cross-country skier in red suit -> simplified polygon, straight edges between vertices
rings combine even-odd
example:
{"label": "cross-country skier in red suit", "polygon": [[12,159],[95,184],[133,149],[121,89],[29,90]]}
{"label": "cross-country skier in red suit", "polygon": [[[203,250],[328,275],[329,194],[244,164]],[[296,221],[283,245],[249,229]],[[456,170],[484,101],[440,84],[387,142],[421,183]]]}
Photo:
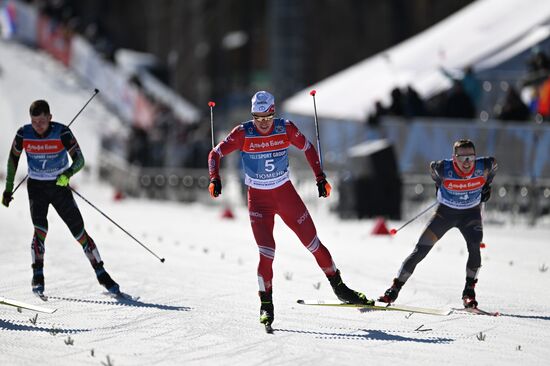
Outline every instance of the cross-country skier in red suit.
{"label": "cross-country skier in red suit", "polygon": [[236,126],[227,137],[209,153],[210,195],[217,198],[221,193],[222,187],[219,171],[221,158],[239,149],[241,154],[245,175],[245,183],[248,187],[248,208],[253,233],[260,252],[260,259],[258,267],[259,294],[261,302],[260,313],[260,322],[269,325],[274,321],[274,311],[272,297],[272,280],[273,276],[272,265],[275,253],[275,243],[273,235],[274,217],[277,213],[288,227],[294,231],[302,243],[313,255],[328,279],[337,297],[345,303],[372,304],[362,293],[349,289],[343,282],[330,253],[317,236],[316,228],[308,211],[289,178],[288,163],[288,148],[292,145],[304,152],[316,178],[319,197],[329,197],[331,188],[321,168],[318,155],[314,147],[291,121],[275,117],[275,108],[274,97],[266,91],[259,91],[253,96],[251,110],[253,119]]}

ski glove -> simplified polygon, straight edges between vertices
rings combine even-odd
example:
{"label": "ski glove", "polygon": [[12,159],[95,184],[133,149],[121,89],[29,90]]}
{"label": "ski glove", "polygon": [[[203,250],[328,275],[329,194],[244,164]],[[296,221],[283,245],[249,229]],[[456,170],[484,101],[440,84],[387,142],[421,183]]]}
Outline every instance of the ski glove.
{"label": "ski glove", "polygon": [[219,197],[217,196],[221,195],[222,187],[221,179],[219,178],[214,178],[210,180],[209,189],[210,194],[212,198]]}
{"label": "ski glove", "polygon": [[10,191],[7,191],[7,190],[3,192],[2,199],[2,204],[7,207],[9,207],[10,201],[14,200],[13,199],[12,195],[14,194]]}
{"label": "ski glove", "polygon": [[64,174],[60,174],[57,178],[56,183],[57,186],[66,187],[69,183],[69,177],[63,173]]}
{"label": "ski glove", "polygon": [[491,186],[487,184],[483,186],[481,193],[481,202],[487,202],[489,199],[491,195]]}
{"label": "ski glove", "polygon": [[331,189],[331,185],[327,182],[326,177],[324,173],[321,173],[323,174],[317,176],[317,184],[316,182],[318,189],[319,197],[329,197],[330,195]]}

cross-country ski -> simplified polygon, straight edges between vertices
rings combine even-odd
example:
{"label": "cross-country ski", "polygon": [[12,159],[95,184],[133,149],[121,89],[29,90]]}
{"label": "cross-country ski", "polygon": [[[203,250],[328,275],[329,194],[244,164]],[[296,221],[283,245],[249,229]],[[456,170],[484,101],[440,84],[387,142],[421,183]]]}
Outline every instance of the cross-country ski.
{"label": "cross-country ski", "polygon": [[300,300],[296,303],[303,305],[305,305],[335,307],[345,307],[358,308],[368,310],[395,311],[426,314],[431,315],[439,315],[443,316],[451,314],[451,310],[427,308],[403,305],[391,304],[391,305],[379,302],[377,302],[373,305],[352,304],[340,303],[328,300]]}
{"label": "cross-country ski", "polygon": [[45,313],[52,314],[58,310],[56,309],[48,308],[34,305],[26,303],[21,301],[9,299],[2,297],[0,297],[0,304],[14,307],[24,309],[40,312]]}

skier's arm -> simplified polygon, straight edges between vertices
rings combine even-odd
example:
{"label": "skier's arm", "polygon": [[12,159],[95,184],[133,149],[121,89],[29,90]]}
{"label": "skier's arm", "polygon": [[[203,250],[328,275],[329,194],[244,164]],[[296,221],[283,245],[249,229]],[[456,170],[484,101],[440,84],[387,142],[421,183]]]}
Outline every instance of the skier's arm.
{"label": "skier's arm", "polygon": [[6,180],[5,191],[12,192],[14,184],[14,180],[18,165],[19,161],[23,148],[23,130],[21,127],[17,132],[12,144],[9,155],[8,159]]}
{"label": "skier's arm", "polygon": [[436,189],[436,196],[442,183],[442,179],[441,177],[443,173],[443,161],[439,160],[441,161],[432,161],[430,164],[430,168],[431,178],[434,180]]}
{"label": "skier's arm", "polygon": [[244,128],[240,125],[235,127],[226,138],[210,151],[208,158],[208,163],[209,173],[210,179],[220,178],[219,171],[220,162],[221,158],[241,148],[244,141]]}
{"label": "skier's arm", "polygon": [[430,169],[431,177],[434,181],[438,189],[442,182],[441,174],[442,176],[443,166],[443,161],[432,161],[430,164]]}
{"label": "skier's arm", "polygon": [[494,157],[487,157],[484,162],[485,164],[485,170],[486,182],[482,188],[481,197],[481,202],[487,202],[491,195],[491,184],[498,168],[498,165]]}
{"label": "skier's arm", "polygon": [[64,175],[68,178],[72,177],[75,174],[82,169],[85,163],[84,157],[82,153],[79,145],[76,139],[68,127],[65,127],[61,134],[61,140],[65,148],[71,156],[72,162],[71,166],[61,174]]}
{"label": "skier's arm", "polygon": [[489,158],[485,158],[485,163],[486,169],[485,167],[486,177],[486,185],[490,185],[498,169],[498,164],[495,158],[493,157],[487,157]]}
{"label": "skier's arm", "polygon": [[287,136],[292,145],[299,149],[303,151],[306,157],[308,162],[316,177],[319,180],[320,177],[324,178],[324,174],[320,164],[320,160],[316,150],[314,146],[309,141],[301,132],[294,123],[290,121],[286,121],[286,128]]}
{"label": "skier's arm", "polygon": [[326,176],[322,169],[319,157],[315,148],[294,124],[290,121],[285,121],[287,135],[292,145],[296,147],[304,152],[308,162],[316,177],[316,184],[318,188],[319,197],[329,197],[332,188],[326,179]]}
{"label": "skier's arm", "polygon": [[9,204],[12,199],[15,174],[17,169],[21,153],[23,149],[23,131],[21,127],[18,131],[13,141],[8,158],[7,171],[6,182],[5,189],[2,195],[2,204],[7,207],[9,207]]}
{"label": "skier's arm", "polygon": [[226,138],[210,151],[208,158],[208,165],[210,181],[209,188],[210,195],[214,198],[219,196],[221,194],[222,188],[221,178],[219,172],[221,157],[229,154],[232,152],[241,148],[244,141],[244,129],[241,125],[234,128]]}

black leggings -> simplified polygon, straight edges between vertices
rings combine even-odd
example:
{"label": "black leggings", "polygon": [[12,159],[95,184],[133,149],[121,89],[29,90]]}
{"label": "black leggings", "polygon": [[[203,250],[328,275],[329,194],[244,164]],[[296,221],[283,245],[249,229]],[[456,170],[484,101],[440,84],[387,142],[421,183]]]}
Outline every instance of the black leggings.
{"label": "black leggings", "polygon": [[480,206],[462,210],[456,209],[440,204],[420,238],[413,251],[404,261],[398,275],[398,280],[402,282],[406,282],[413,272],[417,264],[422,261],[438,240],[449,230],[454,227],[458,228],[466,241],[468,252],[468,260],[466,266],[466,277],[475,279],[481,266],[480,244],[483,237],[483,232]]}
{"label": "black leggings", "polygon": [[82,246],[84,251],[94,268],[101,260],[94,242],[88,235],[84,228],[84,223],[80,212],[69,187],[61,187],[56,185],[56,181],[44,181],[29,179],[27,184],[31,217],[35,229],[31,247],[32,251],[33,265],[40,267],[43,265],[45,246],[44,244],[48,229],[48,225],[47,216],[50,203],[68,227],[75,238]]}

